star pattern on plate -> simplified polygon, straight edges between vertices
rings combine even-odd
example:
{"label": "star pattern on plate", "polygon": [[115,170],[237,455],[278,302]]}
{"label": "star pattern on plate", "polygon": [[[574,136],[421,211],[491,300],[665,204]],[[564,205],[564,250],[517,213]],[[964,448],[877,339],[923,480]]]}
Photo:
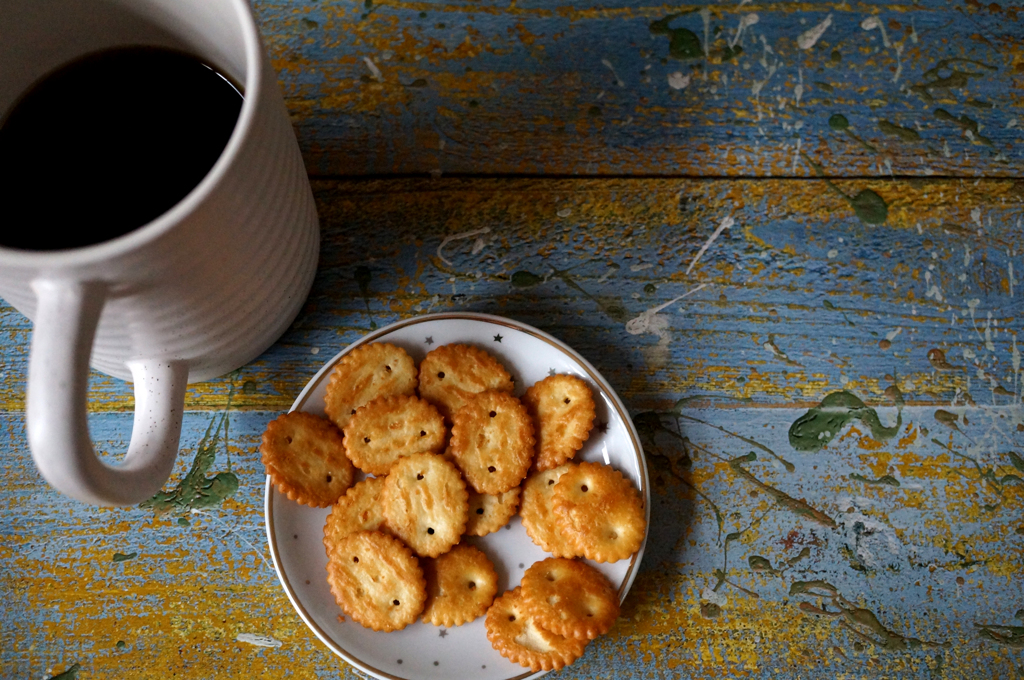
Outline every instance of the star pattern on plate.
{"label": "star pattern on plate", "polygon": [[494,342],[502,343],[501,342],[503,338],[504,337],[499,334],[498,334],[493,337]]}
{"label": "star pattern on plate", "polygon": [[439,637],[443,638],[447,636],[448,635],[448,631],[446,629],[442,628],[439,632]]}
{"label": "star pattern on plate", "polygon": [[432,336],[427,336],[429,337],[426,337],[424,342],[428,345],[432,345],[434,342]]}
{"label": "star pattern on plate", "polygon": [[604,421],[598,421],[597,427],[600,432],[602,433],[606,433],[608,429],[608,423]]}
{"label": "star pattern on plate", "polygon": [[550,368],[548,372],[548,376],[551,377],[555,376],[556,375],[556,371],[555,368]]}

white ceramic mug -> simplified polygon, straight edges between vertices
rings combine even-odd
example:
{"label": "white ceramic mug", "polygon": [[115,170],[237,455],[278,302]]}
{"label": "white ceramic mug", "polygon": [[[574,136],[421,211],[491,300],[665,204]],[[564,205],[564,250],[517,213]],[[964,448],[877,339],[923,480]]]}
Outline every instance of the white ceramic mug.
{"label": "white ceramic mug", "polygon": [[[50,484],[69,496],[98,505],[130,505],[151,497],[168,478],[178,451],[186,383],[210,379],[242,366],[268,348],[293,321],[311,288],[319,251],[319,225],[310,186],[278,85],[245,0],[3,0],[0,4],[0,112],[5,112],[34,81],[57,67],[87,53],[118,46],[147,45],[180,49],[202,58],[244,86],[244,102],[231,139],[207,176],[179,203],[152,222],[116,239],[76,249],[33,252],[0,248],[0,295],[34,323],[27,387],[26,416],[29,445],[39,471]],[[87,401],[89,363],[99,371],[133,382],[136,400],[133,433],[122,464],[113,467],[97,459],[88,431]],[[56,175],[54,185],[75,179]]]}

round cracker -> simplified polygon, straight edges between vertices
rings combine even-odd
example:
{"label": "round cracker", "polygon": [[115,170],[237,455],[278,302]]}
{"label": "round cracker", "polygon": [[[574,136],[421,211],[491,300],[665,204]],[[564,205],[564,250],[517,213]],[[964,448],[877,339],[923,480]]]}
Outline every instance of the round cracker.
{"label": "round cracker", "polygon": [[618,596],[613,586],[603,574],[584,562],[562,558],[548,558],[532,565],[523,575],[521,585],[525,609],[537,622],[540,626],[559,635],[584,640],[593,639],[609,631],[619,614]]}
{"label": "round cracker", "polygon": [[534,671],[560,669],[574,661],[582,655],[587,642],[573,638],[566,638],[544,629],[526,612],[520,586],[498,597],[488,610],[485,625],[488,639],[494,648],[504,657]]}
{"label": "round cracker", "polygon": [[416,364],[404,349],[388,343],[371,343],[357,348],[342,357],[333,370],[326,388],[325,401],[325,414],[337,427],[344,429],[358,408],[376,398],[397,395],[414,395],[418,384]]}
{"label": "round cracker", "polygon": [[520,516],[524,529],[533,542],[544,550],[558,557],[574,557],[578,555],[576,550],[559,531],[556,524],[553,508],[552,497],[555,485],[559,478],[576,464],[567,464],[546,471],[532,473],[522,485]]}
{"label": "round cracker", "polygon": [[380,498],[388,528],[420,556],[435,557],[446,552],[458,543],[465,529],[468,517],[468,494],[465,483],[456,467],[440,455],[430,454],[418,454],[398,459],[387,476]]}
{"label": "round cracker", "polygon": [[452,344],[440,346],[426,355],[419,368],[419,395],[437,406],[444,417],[450,421],[454,415],[472,395],[491,390],[511,392],[514,386],[509,373],[493,356],[481,349],[467,345]]}
{"label": "round cracker", "polygon": [[628,558],[639,549],[643,541],[646,525],[643,502],[637,489],[621,473],[610,466],[582,461],[560,477],[553,488],[552,503],[558,529],[566,538],[567,542],[586,558],[599,562],[612,562]]}
{"label": "round cracker", "polygon": [[338,605],[358,623],[371,630],[388,632],[400,630],[416,619],[422,611],[426,598],[426,583],[417,558],[400,540],[377,531],[358,531],[341,539],[327,558],[328,583]]}
{"label": "round cracker", "polygon": [[374,530],[386,531],[383,514],[379,501],[384,482],[384,477],[369,477],[357,483],[346,491],[333,505],[324,525],[324,545],[328,555],[342,538],[357,531]]}
{"label": "round cracker", "polygon": [[467,535],[482,536],[495,532],[508,523],[515,514],[519,505],[520,487],[516,487],[497,495],[481,494],[470,491],[469,496],[469,516],[465,532]]}
{"label": "round cracker", "polygon": [[283,414],[269,423],[263,434],[260,449],[262,461],[269,476],[280,492],[298,503],[314,507],[326,507],[332,504],[351,486],[354,475],[352,464],[345,455],[341,433],[331,422],[310,413],[296,411]]}
{"label": "round cracker", "polygon": [[497,575],[493,565],[484,553],[475,547],[462,543],[435,559],[425,559],[422,564],[427,584],[427,600],[421,621],[438,626],[460,626],[484,615],[491,604],[497,591]]}
{"label": "round cracker", "polygon": [[451,452],[470,486],[478,493],[499,494],[518,485],[526,475],[533,460],[535,439],[533,423],[524,406],[515,397],[503,392],[491,391],[471,396],[453,418]]}
{"label": "round cracker", "polygon": [[595,404],[591,390],[585,382],[576,376],[561,374],[548,377],[531,386],[524,395],[522,401],[535,421],[537,442],[534,469],[542,471],[559,466],[575,456],[589,437],[596,417]]}
{"label": "round cracker", "polygon": [[357,409],[344,430],[345,452],[356,467],[369,474],[386,475],[395,461],[401,457],[421,453],[439,453],[444,447],[447,434],[443,418],[432,404],[415,396],[398,395],[377,398]]}

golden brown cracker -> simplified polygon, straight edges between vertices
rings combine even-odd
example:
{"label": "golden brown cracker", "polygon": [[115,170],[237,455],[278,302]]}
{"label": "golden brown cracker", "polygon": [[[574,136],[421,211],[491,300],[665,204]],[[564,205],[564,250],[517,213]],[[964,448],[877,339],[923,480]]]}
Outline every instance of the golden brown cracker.
{"label": "golden brown cracker", "polygon": [[482,494],[471,491],[469,495],[469,517],[465,533],[474,536],[483,536],[498,530],[507,524],[515,514],[519,504],[520,487],[515,487],[498,495]]}
{"label": "golden brown cracker", "polygon": [[359,531],[342,538],[328,556],[328,583],[338,605],[351,617],[366,628],[387,632],[401,630],[416,619],[422,611],[426,598],[426,583],[417,558],[400,540],[377,531]]}
{"label": "golden brown cracker", "polygon": [[644,539],[646,524],[643,502],[639,493],[632,483],[611,466],[587,462],[582,462],[560,477],[554,487],[552,500],[557,526],[569,544],[587,558],[599,562],[612,562],[628,558],[639,549]]}
{"label": "golden brown cracker", "polygon": [[369,477],[357,483],[346,491],[333,505],[324,526],[324,545],[328,555],[341,538],[357,531],[370,530],[379,530],[387,533],[379,498],[384,482],[384,477]]}
{"label": "golden brown cracker", "polygon": [[358,408],[347,424],[344,433],[344,443],[346,454],[360,470],[372,475],[386,475],[395,461],[400,457],[421,453],[438,453],[443,449],[447,433],[443,418],[432,404],[415,396],[398,395],[377,398]]}
{"label": "golden brown cracker", "polygon": [[427,354],[419,368],[419,395],[435,404],[446,419],[450,420],[472,395],[491,390],[511,392],[514,386],[509,373],[496,359],[484,350],[468,345],[449,344],[441,346]]}
{"label": "golden brown cracker", "polygon": [[450,445],[453,456],[471,488],[479,493],[499,494],[518,485],[525,476],[533,460],[535,440],[533,422],[519,400],[507,393],[492,391],[471,396],[453,418],[452,436]]}
{"label": "golden brown cracker", "polygon": [[445,552],[458,543],[464,531],[468,517],[468,493],[464,482],[456,467],[440,455],[430,454],[417,454],[398,459],[387,476],[381,496],[383,512],[388,528],[420,556],[435,557]]}
{"label": "golden brown cracker", "polygon": [[326,388],[325,401],[325,411],[328,418],[339,428],[344,429],[358,408],[379,397],[399,395],[414,395],[418,384],[417,369],[414,361],[402,348],[386,343],[372,343],[356,348],[341,358],[333,370]]}
{"label": "golden brown cracker", "polygon": [[494,648],[504,657],[534,671],[560,669],[574,661],[582,655],[587,642],[573,638],[565,638],[543,628],[525,611],[521,589],[517,587],[497,598],[488,610],[485,625],[488,639]]}
{"label": "golden brown cracker", "polygon": [[593,639],[609,630],[620,613],[617,591],[603,574],[584,562],[561,558],[548,558],[534,564],[526,570],[521,581],[523,599],[525,610],[542,627],[559,635],[584,640]]}
{"label": "golden brown cracker", "polygon": [[424,559],[422,564],[427,584],[427,599],[422,618],[423,622],[446,627],[463,625],[485,614],[497,591],[497,575],[493,565],[486,555],[474,546],[463,543],[456,546],[446,553],[434,559]]}
{"label": "golden brown cracker", "polygon": [[524,529],[533,542],[544,550],[558,557],[574,557],[578,554],[575,549],[558,530],[554,515],[552,498],[555,484],[562,475],[576,465],[571,463],[545,471],[531,473],[522,486],[520,516]]}
{"label": "golden brown cracker", "polygon": [[352,484],[354,471],[351,463],[345,455],[341,433],[331,422],[310,413],[294,411],[282,415],[269,423],[263,434],[260,448],[262,461],[269,476],[280,492],[298,503],[314,507],[328,507]]}
{"label": "golden brown cracker", "polygon": [[537,442],[534,469],[541,471],[557,467],[573,457],[589,437],[596,416],[594,399],[589,386],[577,376],[560,374],[547,377],[531,386],[524,395],[522,401],[535,421]]}

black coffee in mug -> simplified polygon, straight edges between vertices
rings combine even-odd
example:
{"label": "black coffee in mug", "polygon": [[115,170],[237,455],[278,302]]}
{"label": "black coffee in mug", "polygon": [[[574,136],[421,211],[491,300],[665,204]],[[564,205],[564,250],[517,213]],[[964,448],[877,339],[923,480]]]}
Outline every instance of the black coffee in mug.
{"label": "black coffee in mug", "polygon": [[241,111],[242,95],[229,80],[194,56],[163,48],[127,47],[90,54],[58,69],[35,83],[16,103],[0,123],[0,200],[5,213],[0,224],[0,246],[28,250],[50,250],[75,248],[110,240],[143,226],[178,203],[205,177],[225,148]]}

